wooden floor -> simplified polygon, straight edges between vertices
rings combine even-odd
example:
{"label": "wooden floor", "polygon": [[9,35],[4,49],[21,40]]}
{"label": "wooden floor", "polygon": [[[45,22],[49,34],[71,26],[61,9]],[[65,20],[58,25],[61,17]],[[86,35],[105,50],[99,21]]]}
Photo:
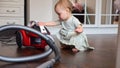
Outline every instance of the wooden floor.
{"label": "wooden floor", "polygon": [[[89,44],[94,47],[95,47],[95,50],[91,51],[83,52],[79,52],[75,54],[70,50],[60,49],[60,44],[58,40],[54,36],[55,42],[60,51],[61,55],[61,58],[59,63],[58,61],[55,65],[54,63],[54,68],[115,68],[116,61],[116,57],[117,45],[116,46],[117,39],[117,35],[86,35],[88,36]],[[26,48],[20,49],[22,50],[17,49],[17,45],[10,45],[2,44],[1,42],[0,47],[0,55],[8,56],[13,57],[27,56],[41,53],[41,51],[34,48]],[[37,60],[29,62],[17,63],[12,63],[4,62],[0,61],[0,68],[34,68],[36,67],[45,61],[46,61],[54,57],[54,54],[51,55],[41,60]]]}

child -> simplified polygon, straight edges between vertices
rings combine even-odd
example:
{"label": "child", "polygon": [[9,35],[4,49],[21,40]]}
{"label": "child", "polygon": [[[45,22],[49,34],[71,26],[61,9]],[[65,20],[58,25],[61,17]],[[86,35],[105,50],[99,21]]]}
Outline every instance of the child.
{"label": "child", "polygon": [[93,50],[94,48],[89,46],[86,35],[84,34],[83,30],[82,25],[78,19],[74,17],[71,13],[72,9],[72,5],[70,1],[68,0],[60,0],[56,3],[55,7],[55,11],[58,15],[59,19],[59,22],[45,22],[47,23],[40,22],[37,24],[47,26],[61,25],[62,27],[57,35],[58,40],[59,38],[60,43],[64,44],[68,46],[72,46],[70,45],[74,46],[72,49],[72,51],[76,53],[76,52],[80,51],[84,51],[89,49]]}

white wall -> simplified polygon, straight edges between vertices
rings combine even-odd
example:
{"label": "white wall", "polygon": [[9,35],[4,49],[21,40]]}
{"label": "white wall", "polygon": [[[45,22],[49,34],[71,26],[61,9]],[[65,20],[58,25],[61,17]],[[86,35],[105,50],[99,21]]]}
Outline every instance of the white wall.
{"label": "white wall", "polygon": [[52,10],[53,10],[52,6],[53,8],[52,4],[52,0],[30,0],[30,20],[42,21],[46,22],[44,21],[51,21],[52,19]]}

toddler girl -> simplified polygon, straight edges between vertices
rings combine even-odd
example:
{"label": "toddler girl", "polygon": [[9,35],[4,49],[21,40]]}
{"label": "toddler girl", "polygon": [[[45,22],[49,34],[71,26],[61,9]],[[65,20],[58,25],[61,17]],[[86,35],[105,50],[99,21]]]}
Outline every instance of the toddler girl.
{"label": "toddler girl", "polygon": [[50,26],[59,25],[63,26],[62,27],[57,35],[58,40],[59,38],[60,43],[65,44],[67,46],[74,46],[72,49],[73,52],[84,51],[85,51],[89,49],[93,50],[94,48],[95,47],[90,47],[88,43],[87,38],[83,31],[83,28],[81,23],[78,19],[73,16],[71,12],[72,12],[72,3],[68,0],[60,0],[56,3],[55,7],[55,11],[58,15],[59,19],[59,22],[39,22],[39,25]]}

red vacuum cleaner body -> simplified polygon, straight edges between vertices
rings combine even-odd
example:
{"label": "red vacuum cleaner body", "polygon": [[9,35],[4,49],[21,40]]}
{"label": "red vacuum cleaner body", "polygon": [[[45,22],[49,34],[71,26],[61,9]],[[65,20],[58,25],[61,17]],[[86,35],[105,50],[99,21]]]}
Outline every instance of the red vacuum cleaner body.
{"label": "red vacuum cleaner body", "polygon": [[[31,32],[30,32],[23,30],[19,30],[16,35],[16,40],[17,44],[19,47],[26,46],[33,46],[37,48],[43,48],[44,49],[47,44],[46,41],[37,35]],[[31,28],[35,29],[46,35],[50,35],[50,33],[46,27],[44,26],[37,26],[35,23]]]}

